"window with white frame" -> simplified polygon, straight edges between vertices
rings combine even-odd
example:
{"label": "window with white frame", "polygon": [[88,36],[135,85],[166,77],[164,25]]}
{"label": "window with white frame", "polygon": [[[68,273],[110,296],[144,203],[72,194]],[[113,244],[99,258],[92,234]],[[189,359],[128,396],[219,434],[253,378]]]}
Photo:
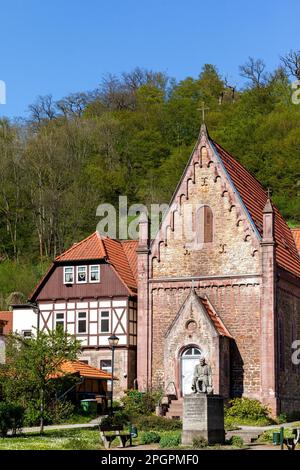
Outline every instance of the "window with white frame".
{"label": "window with white frame", "polygon": [[55,328],[56,330],[61,329],[59,330],[64,331],[65,325],[65,313],[63,312],[57,312],[55,315]]}
{"label": "window with white frame", "polygon": [[87,333],[87,312],[85,311],[79,311],[77,314],[77,333]]}
{"label": "window with white frame", "polygon": [[100,313],[100,333],[110,333],[110,311],[108,310],[101,310]]}
{"label": "window with white frame", "polygon": [[91,265],[90,267],[90,271],[89,280],[91,283],[95,283],[100,282],[100,265]]}
{"label": "window with white frame", "polygon": [[78,266],[77,269],[77,283],[86,283],[87,281],[87,266]]}
{"label": "window with white frame", "polygon": [[64,267],[64,284],[73,284],[74,282],[74,267]]}

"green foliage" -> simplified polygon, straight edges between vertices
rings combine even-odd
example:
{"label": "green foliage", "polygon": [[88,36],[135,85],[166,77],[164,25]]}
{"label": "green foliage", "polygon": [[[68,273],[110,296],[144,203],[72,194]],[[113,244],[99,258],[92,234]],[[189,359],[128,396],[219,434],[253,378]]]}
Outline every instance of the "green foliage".
{"label": "green foliage", "polygon": [[55,401],[54,403],[50,404],[49,409],[49,413],[51,417],[52,422],[57,424],[62,423],[68,420],[72,417],[74,413],[75,407],[70,401]]}
{"label": "green foliage", "polygon": [[[45,272],[46,267],[45,263],[33,266],[32,264],[22,262],[22,263],[11,260],[6,260],[0,264],[0,309],[9,309],[11,303],[25,303],[34,286]],[[0,251],[1,249],[1,241],[0,243]]]}
{"label": "green foliage", "polygon": [[161,438],[159,444],[160,447],[163,448],[173,448],[178,447],[181,443],[181,433],[179,432],[168,432],[163,434],[162,433]]}
{"label": "green foliage", "polygon": [[237,436],[239,435],[235,435],[231,437],[229,441],[229,444],[235,447],[242,448],[244,446],[244,442],[242,438],[243,437]]}
{"label": "green foliage", "polygon": [[[278,428],[273,428],[271,429],[266,431],[259,437],[258,442],[263,443],[267,443],[265,442],[272,443],[273,443],[273,433],[276,433],[280,431],[280,429]],[[295,437],[292,432],[292,428],[285,428],[284,431],[284,438],[290,438]]]}
{"label": "green foliage", "polygon": [[140,416],[133,419],[134,424],[142,431],[148,431],[152,430],[157,431],[173,431],[182,429],[182,422],[179,420],[173,420],[158,416],[153,415],[149,416]]}
{"label": "green foliage", "polygon": [[195,449],[199,449],[204,448],[208,446],[208,442],[205,438],[201,437],[197,438],[193,438],[192,445],[193,448]]}
{"label": "green foliage", "polygon": [[[41,433],[43,431],[44,420],[49,420],[49,416],[56,413],[52,406],[54,398],[57,392],[60,392],[64,382],[65,376],[60,369],[60,365],[64,360],[75,360],[80,349],[80,343],[73,337],[64,333],[58,329],[48,333],[40,332],[34,337],[26,339],[17,334],[12,334],[7,337],[6,344],[6,351],[7,361],[5,366],[1,369],[0,378],[0,382],[4,398],[8,401],[20,403],[26,410],[26,419],[29,422],[35,422],[38,418],[40,422]],[[53,378],[59,370],[61,374],[61,378]],[[67,376],[67,384],[72,379]]]}
{"label": "green foliage", "polygon": [[225,419],[226,427],[235,424],[248,424],[265,425],[273,423],[273,420],[269,417],[270,411],[267,406],[263,405],[259,401],[244,397],[242,398],[235,398],[229,402],[230,406],[227,408],[225,408]]}
{"label": "green foliage", "polygon": [[121,399],[123,406],[124,412],[128,414],[130,417],[141,416],[146,416],[151,414],[155,409],[157,403],[161,397],[161,394],[158,392],[141,392],[137,390],[127,390],[125,395]]}
{"label": "green foliage", "polygon": [[3,450],[79,450],[84,449],[95,450],[99,450],[102,446],[99,440],[99,432],[96,428],[90,429],[86,428],[82,429],[72,429],[46,430],[44,434],[40,435],[37,433],[30,433],[17,435],[13,439],[9,436],[5,438],[0,439],[0,449]]}
{"label": "green foliage", "polygon": [[146,444],[159,443],[161,438],[160,434],[154,431],[149,431],[142,433],[140,441],[141,441],[141,444]]}
{"label": "green foliage", "polygon": [[17,431],[21,429],[23,425],[24,417],[24,410],[21,406],[3,401],[0,404],[0,436],[5,437],[10,429],[13,435],[15,435]]}
{"label": "green foliage", "polygon": [[11,272],[7,263],[0,270],[0,293],[3,309],[7,295],[19,289],[26,297],[35,284],[40,261],[51,259],[64,249],[93,231],[97,222],[95,215],[96,207],[103,202],[117,203],[118,195],[128,195],[129,203],[140,202],[147,204],[168,202],[177,184],[199,132],[199,103],[203,101],[210,108],[206,120],[211,136],[226,148],[260,180],[265,187],[270,186],[273,191],[273,198],[287,219],[294,224],[300,224],[299,182],[300,178],[298,161],[299,149],[300,108],[291,102],[291,89],[287,75],[281,70],[275,70],[256,87],[252,82],[242,90],[236,90],[234,99],[220,72],[212,64],[204,64],[198,77],[187,77],[178,82],[160,72],[153,72],[137,68],[130,73],[104,80],[94,98],[84,93],[73,94],[54,104],[48,97],[41,98],[31,106],[31,116],[26,125],[0,118],[0,260],[14,261]]}
{"label": "green foliage", "polygon": [[113,416],[107,416],[103,418],[102,417],[101,424],[109,426],[115,425],[122,426],[128,425],[130,421],[130,417],[128,415],[125,411],[117,411],[113,413]]}
{"label": "green foliage", "polygon": [[286,423],[288,419],[286,414],[282,413],[277,417],[277,419],[276,420],[278,424]]}
{"label": "green foliage", "polygon": [[65,443],[64,443],[62,448],[65,450],[88,450],[91,448],[89,442],[86,440],[76,437],[68,439]]}

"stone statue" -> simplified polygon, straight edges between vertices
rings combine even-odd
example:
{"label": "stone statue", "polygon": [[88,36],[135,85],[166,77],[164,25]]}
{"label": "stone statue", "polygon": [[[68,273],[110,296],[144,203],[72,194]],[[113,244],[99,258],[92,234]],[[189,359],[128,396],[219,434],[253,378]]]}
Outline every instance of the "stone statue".
{"label": "stone statue", "polygon": [[195,366],[192,386],[192,390],[196,393],[204,393],[209,394],[213,393],[212,382],[212,375],[211,368],[206,362],[205,358],[201,357],[198,364]]}

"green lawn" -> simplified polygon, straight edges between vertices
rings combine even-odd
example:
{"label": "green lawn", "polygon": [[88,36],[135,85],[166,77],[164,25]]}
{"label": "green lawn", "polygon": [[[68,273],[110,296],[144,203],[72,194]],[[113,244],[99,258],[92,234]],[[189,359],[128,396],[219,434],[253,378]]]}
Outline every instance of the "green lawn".
{"label": "green lawn", "polygon": [[[0,439],[0,450],[96,450],[103,449],[102,443],[100,441],[99,431],[96,429],[70,429],[66,430],[60,430],[46,431],[43,437],[36,433],[25,434],[17,437],[8,437]],[[119,444],[115,441],[117,446]]]}

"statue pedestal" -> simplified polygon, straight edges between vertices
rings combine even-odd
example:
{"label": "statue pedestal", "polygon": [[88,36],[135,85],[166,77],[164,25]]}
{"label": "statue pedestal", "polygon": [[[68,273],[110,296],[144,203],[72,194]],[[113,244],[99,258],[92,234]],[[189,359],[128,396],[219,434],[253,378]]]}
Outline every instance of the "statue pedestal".
{"label": "statue pedestal", "polygon": [[197,393],[184,396],[183,407],[183,423],[182,444],[192,445],[194,438],[203,438],[208,441],[209,444],[224,443],[225,438],[224,423],[224,408],[223,397],[216,395],[208,395],[204,393]]}

